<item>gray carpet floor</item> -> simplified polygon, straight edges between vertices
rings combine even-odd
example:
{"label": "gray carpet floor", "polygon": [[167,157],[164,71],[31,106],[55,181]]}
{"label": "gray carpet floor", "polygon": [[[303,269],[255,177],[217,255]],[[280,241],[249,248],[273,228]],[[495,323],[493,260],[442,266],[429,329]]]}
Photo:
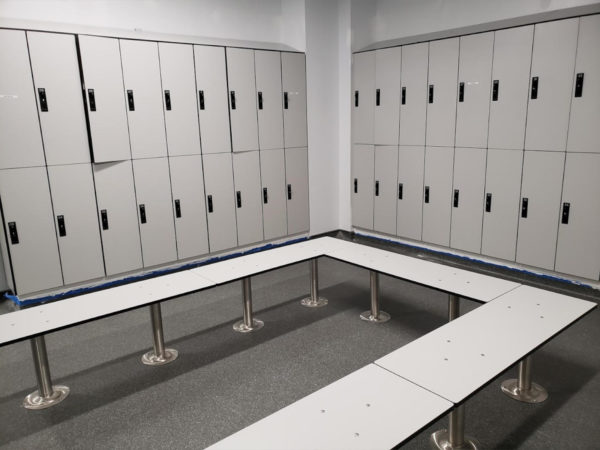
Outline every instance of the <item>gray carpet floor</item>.
{"label": "gray carpet floor", "polygon": [[[318,309],[303,308],[298,303],[308,290],[308,263],[298,264],[252,278],[255,315],[266,323],[259,332],[244,335],[232,332],[232,324],[242,315],[241,284],[237,282],[163,303],[164,329],[168,345],[180,351],[176,362],[162,367],[143,366],[139,358],[152,345],[148,307],[49,334],[46,339],[54,382],[70,386],[72,395],[60,405],[43,411],[27,411],[21,405],[23,398],[36,387],[28,341],[0,348],[0,447],[10,449],[203,448],[365,365],[447,322],[447,299],[444,293],[381,276],[382,308],[393,316],[386,324],[367,324],[357,316],[369,306],[369,282],[368,271],[325,258],[319,260],[321,293],[329,299],[329,306]],[[522,404],[503,395],[498,388],[503,379],[516,376],[516,368],[512,368],[468,401],[466,408],[467,433],[479,439],[484,448],[557,449],[600,449],[600,312],[595,311],[540,349],[534,356],[534,380],[548,389],[551,397],[541,405]],[[429,433],[448,425],[444,417],[402,447],[409,449],[429,449]],[[461,300],[461,313],[467,313],[479,304]]]}

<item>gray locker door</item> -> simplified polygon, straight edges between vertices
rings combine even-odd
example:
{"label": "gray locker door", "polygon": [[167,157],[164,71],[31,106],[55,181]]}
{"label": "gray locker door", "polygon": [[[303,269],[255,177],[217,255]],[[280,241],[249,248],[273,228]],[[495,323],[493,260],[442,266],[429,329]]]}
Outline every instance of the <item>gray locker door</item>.
{"label": "gray locker door", "polygon": [[455,148],[453,184],[453,206],[451,216],[451,234],[450,247],[474,253],[480,253],[481,249],[486,163],[486,150],[478,148]]}
{"label": "gray locker door", "polygon": [[158,44],[154,42],[121,39],[120,43],[125,91],[127,99],[127,113],[130,137],[132,158],[145,158],[166,156],[167,154],[161,80],[158,51]]}
{"label": "gray locker door", "polygon": [[376,79],[375,77],[376,98],[374,116],[374,143],[377,145],[398,145],[399,134],[400,92],[401,52],[401,46],[376,51]]}
{"label": "gray locker door", "polygon": [[565,173],[562,197],[562,212],[559,227],[555,270],[566,273],[596,280],[600,280],[600,200],[600,176],[600,154],[567,154],[565,168]]}
{"label": "gray locker door", "polygon": [[423,224],[422,237],[423,241],[444,246],[449,246],[450,242],[451,209],[452,201],[454,147],[426,147],[425,156],[423,207]]}
{"label": "gray locker door", "polygon": [[91,164],[74,164],[48,167],[48,173],[60,254],[64,283],[71,284],[104,277],[105,273],[94,187]]}
{"label": "gray locker door", "polygon": [[201,154],[198,114],[193,47],[185,44],[174,44],[159,42],[160,63],[165,113],[164,111],[168,151],[169,156],[192,155]]}
{"label": "gray locker door", "polygon": [[428,42],[404,46],[402,50],[402,62],[400,102],[400,145],[412,145],[424,146],[425,142],[428,89],[427,80],[428,70],[429,44]]}
{"label": "gray locker door", "polygon": [[286,183],[285,174],[285,157],[283,148],[278,150],[260,151],[260,157],[263,203],[262,207],[264,224],[264,236],[265,240],[273,239],[287,235]]}
{"label": "gray locker door", "polygon": [[178,257],[182,259],[194,257],[208,253],[208,232],[206,214],[202,159],[200,155],[171,157],[169,161],[171,178],[171,183],[175,212],[175,221]]}
{"label": "gray locker door", "polygon": [[374,144],[374,119],[375,97],[375,51],[370,52],[359,53],[353,54],[352,71],[352,143],[363,144]]}
{"label": "gray locker door", "polygon": [[27,47],[25,32],[14,30],[0,30],[0,65],[2,72],[0,79],[0,149],[0,169],[6,168],[40,166],[45,164],[44,155],[41,138]]}
{"label": "gray locker door", "polygon": [[226,69],[224,48],[218,47],[194,45],[197,93],[199,102],[199,112],[202,148],[202,154],[231,152],[231,144]]}
{"label": "gray locker door", "polygon": [[523,158],[523,150],[510,151],[506,150],[489,149],[487,159],[486,186],[484,204],[484,215],[481,253],[490,256],[507,260],[514,261],[516,256],[517,229],[519,220],[521,181]]}
{"label": "gray locker door", "polygon": [[138,222],[137,220],[136,203],[131,160],[115,163],[94,164],[93,168],[100,224],[106,271],[107,276],[135,270],[143,266]]}
{"label": "gray locker door", "polygon": [[488,148],[522,150],[524,146],[528,91],[534,26],[528,26],[495,31],[492,77],[492,92],[490,108]]}
{"label": "gray locker door", "polygon": [[290,235],[309,231],[310,227],[309,206],[309,184],[308,161],[308,148],[285,149],[286,180],[288,223],[288,234]]}
{"label": "gray locker door", "polygon": [[459,38],[452,38],[430,42],[429,53],[428,94],[426,142],[427,146],[454,146],[455,140],[457,85],[459,49]]}
{"label": "gray locker door", "polygon": [[398,146],[375,146],[375,185],[374,208],[374,230],[381,232],[395,235],[396,231],[397,205],[398,152]]}
{"label": "gray locker door", "polygon": [[298,53],[293,53],[281,52],[282,76],[282,85],[284,93],[284,109],[283,113],[284,123],[284,148],[305,147],[308,145],[307,140],[307,115],[306,92],[306,78],[305,55]]}
{"label": "gray locker door", "polygon": [[542,150],[565,151],[566,147],[575,59],[578,32],[579,18],[542,23],[535,25],[527,119],[525,150]]}
{"label": "gray locker door", "polygon": [[368,229],[373,229],[374,221],[374,176],[375,166],[374,146],[370,145],[360,145],[356,144],[352,146],[351,165],[351,192],[352,224],[356,227]]}
{"label": "gray locker door", "polygon": [[0,196],[5,227],[15,283],[16,293],[21,295],[61,286],[63,282],[55,231],[46,167],[35,168],[9,169],[0,171]]}
{"label": "gray locker door", "polygon": [[572,92],[570,119],[567,148],[568,151],[583,152],[600,152],[600,98],[600,15],[580,17],[580,22],[575,72],[575,80]]}
{"label": "gray locker door", "polygon": [[87,99],[87,105],[93,154],[93,161],[97,163],[131,159],[131,154],[127,118],[119,42],[117,39],[78,35],[82,67]]}
{"label": "gray locker door", "polygon": [[256,87],[254,64],[254,50],[234,48],[226,48],[227,60],[227,70],[229,89],[229,100],[231,124],[232,146],[234,152],[241,151],[258,150],[258,133]]}
{"label": "gray locker door", "polygon": [[39,115],[43,137],[47,165],[83,163],[90,161],[90,154],[81,88],[81,81],[74,35],[49,33],[27,32],[31,64],[38,101]]}
{"label": "gray locker door", "polygon": [[234,190],[231,153],[222,153],[224,154],[203,155],[205,185],[207,200],[207,216],[209,236],[209,246],[211,252],[216,252],[237,246],[237,235]]}
{"label": "gray locker door", "polygon": [[283,138],[283,106],[281,72],[281,57],[279,52],[271,51],[257,51],[255,53],[256,84],[258,107],[258,118],[259,146],[261,150],[272,149],[281,149],[284,147]]}
{"label": "gray locker door", "polygon": [[177,256],[173,208],[171,192],[168,158],[153,158],[133,161],[134,177],[136,193],[144,267],[149,267],[176,260]]}
{"label": "gray locker door", "polygon": [[489,32],[460,37],[460,49],[458,85],[459,95],[457,106],[456,131],[456,146],[462,147],[487,148],[491,76],[494,39],[494,32]]}
{"label": "gray locker door", "polygon": [[264,237],[263,230],[262,193],[260,174],[260,166],[259,151],[246,152],[233,155],[234,184],[236,193],[236,211],[238,243],[240,246],[262,241]]}
{"label": "gray locker door", "polygon": [[399,236],[417,240],[421,240],[422,232],[422,222],[424,167],[425,148],[420,146],[400,146],[399,150],[398,167],[397,234]]}
{"label": "gray locker door", "polygon": [[550,270],[554,270],[557,233],[559,219],[562,182],[565,154],[561,152],[547,152],[525,151],[524,156],[523,173],[521,193],[521,212],[519,221],[516,262]]}

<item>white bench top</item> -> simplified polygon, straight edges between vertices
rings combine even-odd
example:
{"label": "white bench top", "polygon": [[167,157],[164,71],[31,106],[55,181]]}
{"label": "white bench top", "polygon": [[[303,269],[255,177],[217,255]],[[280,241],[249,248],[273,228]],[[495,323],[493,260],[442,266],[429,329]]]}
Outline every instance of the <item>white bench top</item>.
{"label": "white bench top", "polygon": [[597,306],[595,303],[527,286],[522,286],[484,305],[377,360],[376,364],[455,403],[461,402],[498,375]]}
{"label": "white bench top", "polygon": [[299,450],[322,449],[389,449],[409,438],[452,408],[453,404],[375,365],[370,364],[259,421],[211,446],[210,450],[228,450],[243,449],[270,450],[295,449]]}

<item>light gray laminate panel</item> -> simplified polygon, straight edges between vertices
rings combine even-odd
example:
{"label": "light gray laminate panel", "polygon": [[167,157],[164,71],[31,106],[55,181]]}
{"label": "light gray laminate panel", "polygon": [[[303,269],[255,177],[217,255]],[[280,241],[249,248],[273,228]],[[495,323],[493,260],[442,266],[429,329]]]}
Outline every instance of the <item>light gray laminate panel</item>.
{"label": "light gray laminate panel", "polygon": [[308,148],[294,148],[292,149],[285,149],[287,208],[288,235],[309,231],[310,227],[309,200]]}
{"label": "light gray laminate panel", "polygon": [[351,167],[351,193],[352,221],[353,226],[368,229],[373,229],[374,213],[374,177],[375,165],[374,146],[370,145],[360,145],[356,144],[352,146]]}
{"label": "light gray laminate panel", "polygon": [[304,54],[281,52],[282,76],[282,85],[284,93],[284,109],[283,113],[284,123],[284,148],[305,147],[308,145],[307,138],[307,111],[306,88],[306,63]]}
{"label": "light gray laminate panel", "polygon": [[263,230],[262,193],[260,174],[260,160],[258,151],[246,152],[233,155],[234,186],[236,193],[236,209],[238,244],[240,246],[262,241],[264,237]]}
{"label": "light gray laminate panel", "polygon": [[422,237],[423,241],[444,246],[449,246],[450,242],[451,208],[454,151],[454,147],[427,147],[425,153],[424,189],[423,212],[423,226]]}
{"label": "light gray laminate panel", "polygon": [[403,237],[417,240],[421,240],[422,232],[422,221],[424,168],[425,148],[421,146],[399,146],[398,168],[397,225],[397,235]]}
{"label": "light gray laminate panel", "polygon": [[375,51],[376,71],[375,78],[376,100],[374,111],[374,143],[377,145],[398,145],[399,134],[400,92],[401,54],[401,47],[388,48]]}
{"label": "light gray laminate panel", "polygon": [[274,149],[281,149],[284,147],[283,136],[283,102],[281,64],[281,57],[280,52],[272,51],[262,51],[256,50],[254,53],[255,57],[256,85],[258,108],[258,120],[259,146],[261,150]]}
{"label": "light gray laminate panel", "polygon": [[[429,42],[409,45],[402,47],[401,95],[400,118],[400,145],[415,145],[424,146],[425,142],[428,87],[427,82],[428,70]],[[404,103],[401,102],[404,97]]]}
{"label": "light gray laminate panel", "polygon": [[398,146],[375,146],[375,186],[374,209],[374,230],[394,235],[396,233],[397,203],[398,151]]}
{"label": "light gray laminate panel", "polygon": [[375,51],[368,52],[359,53],[353,54],[352,70],[352,143],[357,144],[374,144],[374,120],[375,98]]}
{"label": "light gray laminate panel", "polygon": [[285,173],[285,156],[283,149],[260,151],[260,165],[261,173],[264,229],[264,238],[267,240],[285,236],[287,232],[286,184]]}

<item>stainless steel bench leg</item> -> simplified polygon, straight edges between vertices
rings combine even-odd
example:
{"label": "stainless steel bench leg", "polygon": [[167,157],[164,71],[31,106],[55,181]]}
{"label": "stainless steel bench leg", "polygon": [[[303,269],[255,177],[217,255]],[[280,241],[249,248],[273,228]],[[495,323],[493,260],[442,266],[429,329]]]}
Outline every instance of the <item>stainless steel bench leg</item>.
{"label": "stainless steel bench leg", "polygon": [[318,264],[316,258],[309,262],[310,266],[310,284],[311,282],[310,296],[301,300],[301,305],[307,307],[315,308],[316,307],[321,307],[327,305],[328,301],[326,298],[319,296],[318,289]]}
{"label": "stainless steel bench leg", "polygon": [[464,449],[471,449],[476,450],[480,447],[480,443],[473,438],[464,435],[465,423],[465,417],[464,404],[461,404],[453,409],[449,415],[449,429],[442,429],[432,434],[430,440],[432,448],[441,450]]}
{"label": "stainless steel bench leg", "polygon": [[162,320],[161,307],[159,303],[150,305],[150,311],[152,327],[154,349],[142,355],[142,361],[144,364],[153,366],[166,364],[175,360],[178,356],[178,351],[170,348],[165,348],[163,329]]}
{"label": "stainless steel bench leg", "polygon": [[264,323],[262,321],[253,318],[252,304],[251,281],[250,277],[247,277],[242,280],[243,300],[243,320],[234,324],[233,329],[238,332],[245,333],[257,330],[263,327]]}
{"label": "stainless steel bench leg", "polygon": [[23,404],[24,408],[36,410],[47,408],[56,405],[66,398],[69,394],[70,390],[67,386],[57,385],[53,386],[49,366],[44,335],[33,338],[30,340],[35,369],[38,386],[38,390],[30,394],[24,399]]}
{"label": "stainless steel bench leg", "polygon": [[520,361],[518,379],[511,379],[504,381],[501,385],[502,392],[516,400],[528,403],[540,403],[547,399],[548,394],[545,388],[531,381],[531,357],[529,356]]}
{"label": "stainless steel bench leg", "polygon": [[459,317],[460,315],[460,307],[459,298],[458,296],[453,294],[449,294],[448,297],[448,320],[451,321]]}
{"label": "stainless steel bench leg", "polygon": [[371,302],[371,310],[363,312],[360,316],[361,319],[370,322],[377,323],[381,323],[386,322],[390,319],[390,315],[385,312],[380,310],[379,299],[379,276],[378,272],[370,271],[370,280]]}

